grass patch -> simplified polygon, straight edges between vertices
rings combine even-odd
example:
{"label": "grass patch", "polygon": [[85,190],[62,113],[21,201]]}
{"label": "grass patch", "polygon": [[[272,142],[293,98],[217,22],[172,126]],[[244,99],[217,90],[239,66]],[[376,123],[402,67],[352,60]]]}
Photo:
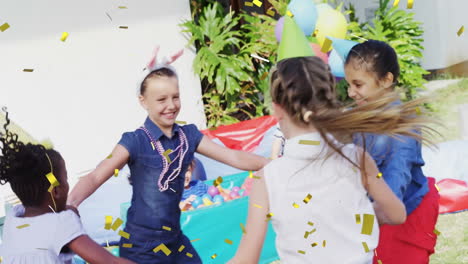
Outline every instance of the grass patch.
{"label": "grass patch", "polygon": [[431,256],[430,263],[433,264],[468,263],[468,211],[454,214],[439,215],[437,226],[437,230],[441,233],[438,238],[435,253]]}

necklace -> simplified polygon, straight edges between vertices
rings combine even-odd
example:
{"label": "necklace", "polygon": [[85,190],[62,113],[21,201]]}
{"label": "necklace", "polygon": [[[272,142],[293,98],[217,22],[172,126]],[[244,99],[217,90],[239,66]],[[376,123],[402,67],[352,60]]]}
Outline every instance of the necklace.
{"label": "necklace", "polygon": [[[143,126],[138,129],[143,130],[148,137],[151,143],[153,150],[156,150],[162,158],[163,164],[163,168],[159,176],[158,185],[159,191],[164,192],[169,188],[169,183],[171,182],[178,176],[182,169],[182,163],[185,156],[187,152],[189,147],[187,138],[185,134],[181,128],[179,131],[179,137],[180,145],[170,153],[177,152],[177,156],[172,160],[168,159],[165,155],[166,151],[159,140],[155,141],[150,132]],[[178,158],[178,165],[166,179],[163,184],[162,182],[165,176],[169,170],[169,168]]]}

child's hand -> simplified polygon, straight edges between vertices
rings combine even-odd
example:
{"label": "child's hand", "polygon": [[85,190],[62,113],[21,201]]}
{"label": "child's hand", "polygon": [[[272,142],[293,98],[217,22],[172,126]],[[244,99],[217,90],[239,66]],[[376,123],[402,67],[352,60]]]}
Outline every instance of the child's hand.
{"label": "child's hand", "polygon": [[194,195],[190,195],[185,201],[191,204],[196,198],[198,196]]}

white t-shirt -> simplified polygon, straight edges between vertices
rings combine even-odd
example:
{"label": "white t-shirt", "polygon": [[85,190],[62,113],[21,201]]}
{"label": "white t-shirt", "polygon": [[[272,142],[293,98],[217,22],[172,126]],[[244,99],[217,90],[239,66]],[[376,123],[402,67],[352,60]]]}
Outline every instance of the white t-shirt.
{"label": "white t-shirt", "polygon": [[[14,207],[6,217],[4,225],[3,236],[3,243],[0,247],[0,256],[3,256],[3,263],[8,264],[42,264],[71,263],[72,254],[60,254],[61,249],[70,242],[76,238],[85,234],[82,224],[78,216],[75,212],[68,210],[57,213],[47,213],[39,216],[31,217],[23,217],[25,209],[21,204]],[[24,225],[30,225],[22,228],[17,228]]]}
{"label": "white t-shirt", "polygon": [[[291,264],[311,263],[344,264],[360,264],[372,262],[373,252],[378,243],[379,228],[373,207],[361,182],[361,176],[359,170],[353,168],[352,164],[334,152],[327,160],[323,160],[330,148],[326,146],[318,133],[311,133],[287,140],[285,145],[284,156],[269,163],[264,169],[265,177],[268,193],[272,224],[277,235],[276,242],[276,247],[282,263]],[[375,215],[373,221],[369,221],[373,227],[371,235],[361,234],[361,230],[364,218],[363,214]],[[357,149],[354,145],[345,145],[342,150],[351,160],[356,161]],[[320,141],[320,145],[299,144],[299,140]],[[303,202],[309,194],[313,197],[307,203]],[[359,225],[356,218],[357,213],[361,216]],[[367,244],[368,252],[364,249],[363,242]]]}

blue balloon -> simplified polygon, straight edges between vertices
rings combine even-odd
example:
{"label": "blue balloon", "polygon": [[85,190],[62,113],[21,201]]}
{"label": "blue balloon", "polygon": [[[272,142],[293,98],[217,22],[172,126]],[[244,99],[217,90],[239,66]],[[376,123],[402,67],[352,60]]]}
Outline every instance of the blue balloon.
{"label": "blue balloon", "polygon": [[336,77],[345,77],[344,67],[344,63],[340,56],[338,55],[337,51],[333,49],[330,55],[329,59],[329,63],[331,70],[332,74]]}
{"label": "blue balloon", "polygon": [[203,201],[201,197],[197,196],[193,202],[190,204],[195,208],[196,208],[200,205],[203,204]]}
{"label": "blue balloon", "polygon": [[214,203],[218,203],[222,204],[224,202],[224,198],[220,195],[216,195],[215,197],[214,195],[213,201]]}
{"label": "blue balloon", "polygon": [[205,199],[205,198],[210,200],[211,202],[212,200],[212,199],[211,195],[207,194],[205,194],[201,197],[202,201]]}
{"label": "blue balloon", "polygon": [[306,36],[310,36],[314,32],[316,25],[318,17],[318,12],[315,4],[313,0],[293,0],[288,6],[288,10],[294,15],[293,17],[295,21],[302,30]]}

